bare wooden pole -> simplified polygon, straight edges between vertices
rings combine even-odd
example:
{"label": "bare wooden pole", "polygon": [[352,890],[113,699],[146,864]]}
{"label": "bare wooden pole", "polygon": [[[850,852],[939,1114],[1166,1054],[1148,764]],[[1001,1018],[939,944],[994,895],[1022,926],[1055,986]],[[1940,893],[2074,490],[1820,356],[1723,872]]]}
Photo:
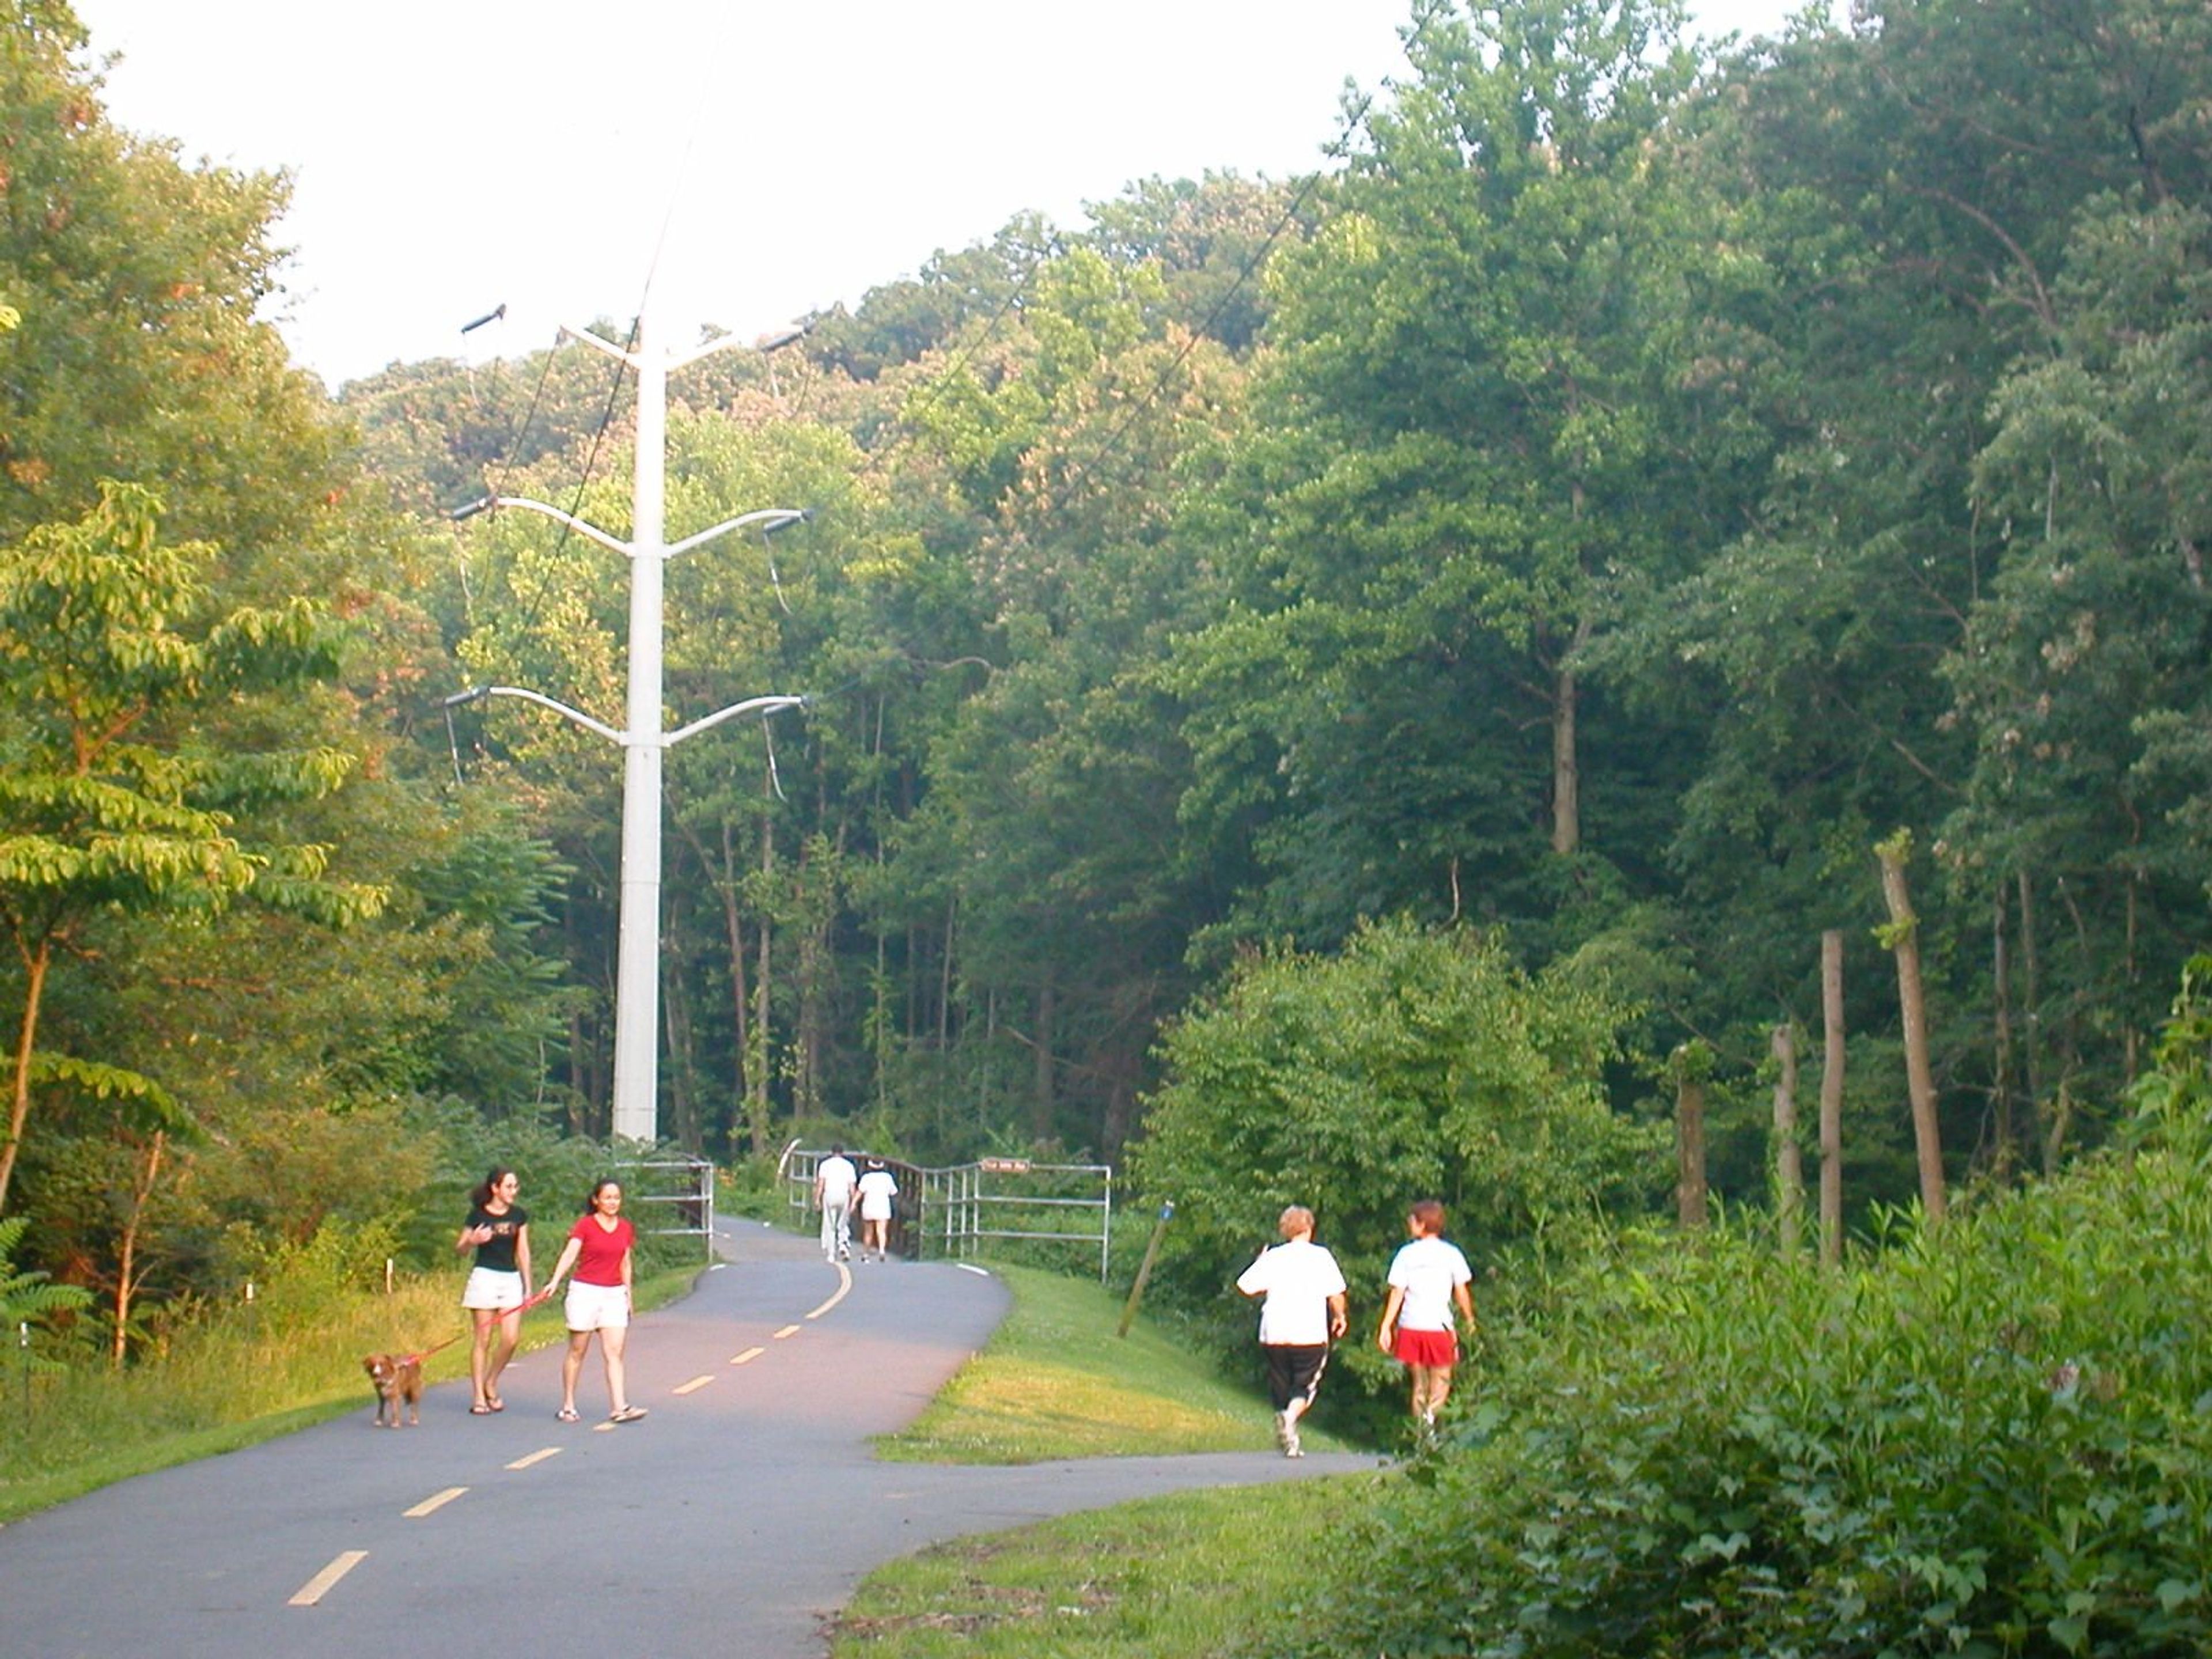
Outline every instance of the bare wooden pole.
{"label": "bare wooden pole", "polygon": [[1779,1247],[1785,1255],[1796,1255],[1799,1243],[1804,1191],[1802,1152],[1797,1140],[1797,1059],[1793,1026],[1786,1022],[1775,1025],[1771,1034],[1771,1051],[1778,1066],[1773,1099],[1775,1198]]}
{"label": "bare wooden pole", "polygon": [[1822,937],[1822,992],[1825,1042],[1819,1125],[1820,1152],[1820,1259],[1824,1266],[1833,1267],[1840,1263],[1842,1249],[1842,1172],[1841,1125],[1846,1054],[1843,987],[1843,934],[1839,929],[1825,931]]}
{"label": "bare wooden pole", "polygon": [[1117,1338],[1126,1339],[1139,1306],[1166,1230],[1174,1212],[1173,1200],[1164,1201],[1145,1250],[1116,1331]]}
{"label": "bare wooden pole", "polygon": [[1679,1224],[1684,1230],[1701,1230],[1708,1224],[1708,1193],[1705,1124],[1705,1072],[1700,1055],[1692,1046],[1676,1050],[1677,1108],[1676,1115],[1678,1173],[1677,1195]]}
{"label": "bare wooden pole", "polygon": [[1896,958],[1908,1084],[1923,1213],[1930,1226],[1942,1223],[1947,1204],[1935,1091],[1929,1052],[1926,1005],[1917,937],[1917,918],[1911,908],[1905,866],[1912,851],[1910,831],[1901,830],[1875,848],[1890,922],[1882,932]]}

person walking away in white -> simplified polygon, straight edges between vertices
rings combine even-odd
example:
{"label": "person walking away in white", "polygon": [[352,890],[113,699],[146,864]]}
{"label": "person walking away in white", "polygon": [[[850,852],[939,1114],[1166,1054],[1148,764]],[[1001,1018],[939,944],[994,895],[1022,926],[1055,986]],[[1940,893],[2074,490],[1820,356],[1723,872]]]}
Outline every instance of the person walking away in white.
{"label": "person walking away in white", "polygon": [[1278,1222],[1283,1243],[1263,1249],[1237,1281],[1237,1290],[1249,1297],[1262,1298],[1259,1338],[1266,1362],[1271,1400],[1275,1408],[1277,1442],[1287,1457],[1304,1455],[1297,1424],[1315,1401],[1333,1340],[1346,1333],[1346,1284],[1331,1251],[1313,1243],[1314,1212],[1302,1205],[1285,1208]]}
{"label": "person walking away in white", "polygon": [[1424,1433],[1433,1430],[1437,1413],[1446,1401],[1459,1352],[1453,1319],[1454,1304],[1470,1337],[1477,1324],[1469,1285],[1473,1275],[1462,1252],[1443,1239],[1446,1213],[1440,1201],[1424,1199],[1412,1206],[1407,1222],[1411,1241],[1396,1253],[1388,1273],[1389,1291],[1378,1328],[1377,1346],[1408,1367],[1413,1417]]}
{"label": "person walking away in white", "polygon": [[850,1208],[859,1177],[857,1170],[845,1154],[842,1144],[834,1144],[830,1156],[817,1166],[812,1192],[813,1204],[821,1212],[821,1243],[827,1261],[834,1261],[850,1259]]}
{"label": "person walking away in white", "polygon": [[878,1262],[887,1261],[888,1229],[898,1189],[894,1178],[881,1158],[870,1158],[857,1185],[857,1194],[862,1228],[863,1260],[872,1249]]}

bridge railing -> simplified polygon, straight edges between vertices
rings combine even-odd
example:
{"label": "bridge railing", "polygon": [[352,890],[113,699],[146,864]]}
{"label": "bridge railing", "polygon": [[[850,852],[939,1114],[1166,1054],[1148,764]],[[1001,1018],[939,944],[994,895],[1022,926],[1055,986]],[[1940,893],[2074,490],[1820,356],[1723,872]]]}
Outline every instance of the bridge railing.
{"label": "bridge railing", "polygon": [[[1112,1165],[1048,1163],[1012,1158],[988,1158],[961,1164],[934,1168],[885,1159],[900,1188],[890,1241],[893,1251],[913,1259],[971,1260],[993,1242],[1015,1243],[1051,1249],[1072,1246],[1096,1251],[1102,1283],[1108,1275],[1115,1195]],[[789,1205],[802,1214],[811,1208],[813,1181],[819,1164],[831,1155],[830,1150],[793,1145],[781,1160]],[[845,1156],[864,1167],[869,1154],[848,1149]]]}

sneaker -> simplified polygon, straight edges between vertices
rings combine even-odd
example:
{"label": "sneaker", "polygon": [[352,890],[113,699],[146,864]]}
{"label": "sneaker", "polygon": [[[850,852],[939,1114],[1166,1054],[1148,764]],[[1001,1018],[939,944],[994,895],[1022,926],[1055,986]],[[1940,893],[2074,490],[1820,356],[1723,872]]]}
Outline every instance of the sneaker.
{"label": "sneaker", "polygon": [[1274,1414],[1274,1434],[1278,1448],[1286,1450],[1291,1442],[1292,1432],[1291,1419],[1286,1410]]}
{"label": "sneaker", "polygon": [[1285,1456],[1291,1458],[1300,1458],[1304,1455],[1300,1438],[1294,1428],[1286,1431],[1283,1447]]}

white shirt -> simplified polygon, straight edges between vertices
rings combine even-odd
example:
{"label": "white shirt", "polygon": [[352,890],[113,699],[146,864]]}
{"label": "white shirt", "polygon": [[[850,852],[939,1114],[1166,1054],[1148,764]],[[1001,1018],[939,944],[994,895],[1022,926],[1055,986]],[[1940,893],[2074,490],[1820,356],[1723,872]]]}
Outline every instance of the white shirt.
{"label": "white shirt", "polygon": [[1388,1274],[1388,1285],[1403,1291],[1398,1321],[1400,1328],[1413,1330],[1453,1330],[1452,1288],[1471,1282],[1472,1273],[1460,1249],[1434,1236],[1411,1241],[1396,1253]]}
{"label": "white shirt", "polygon": [[863,1220],[889,1220],[891,1215],[892,1201],[897,1192],[895,1179],[887,1170],[871,1170],[860,1177],[857,1188]]}
{"label": "white shirt", "polygon": [[1237,1288],[1249,1295],[1263,1295],[1259,1340],[1264,1346],[1324,1346],[1330,1340],[1328,1298],[1346,1292],[1346,1284],[1331,1252],[1308,1239],[1297,1239],[1266,1249],[1239,1277]]}
{"label": "white shirt", "polygon": [[817,1180],[822,1203],[826,1206],[848,1205],[859,1178],[857,1170],[849,1160],[842,1156],[832,1156],[817,1167]]}

